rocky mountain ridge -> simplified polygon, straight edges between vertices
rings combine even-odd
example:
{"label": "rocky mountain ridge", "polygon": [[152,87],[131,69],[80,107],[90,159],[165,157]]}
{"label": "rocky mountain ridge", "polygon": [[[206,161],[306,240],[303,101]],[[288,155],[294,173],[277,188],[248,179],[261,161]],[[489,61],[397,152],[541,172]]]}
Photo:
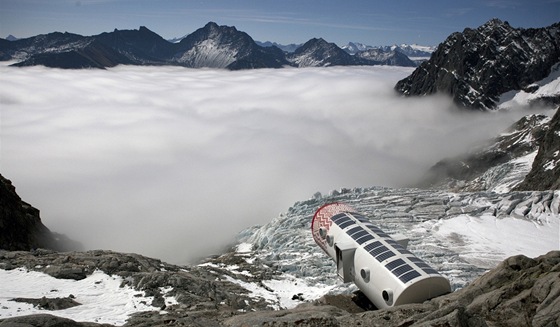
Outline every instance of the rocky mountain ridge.
{"label": "rocky mountain ridge", "polygon": [[425,46],[416,45],[416,44],[411,45],[407,44],[384,46],[376,46],[366,45],[361,43],[355,42],[350,42],[341,48],[350,54],[356,54],[360,52],[369,50],[376,49],[386,52],[392,51],[396,51],[404,54],[409,57],[418,57],[429,58],[434,51],[435,51],[435,47]]}
{"label": "rocky mountain ridge", "polygon": [[284,44],[280,44],[276,42],[267,41],[263,42],[259,41],[255,41],[259,46],[266,47],[270,47],[274,46],[278,48],[287,53],[291,53],[293,52],[298,48],[302,46],[304,44],[295,44],[293,43],[285,45]]}
{"label": "rocky mountain ridge", "polygon": [[80,248],[81,246],[77,243],[68,239],[66,236],[52,232],[42,223],[38,209],[25,202],[17,195],[16,190],[11,181],[0,175],[0,249],[11,250],[22,250],[26,251],[38,248],[48,248],[61,251]]}
{"label": "rocky mountain ridge", "polygon": [[529,190],[560,189],[560,106],[548,124],[548,129],[542,138],[539,143],[539,149],[534,160],[530,171],[523,181],[514,190]]}
{"label": "rocky mountain ridge", "polygon": [[406,96],[421,96],[439,93],[450,95],[456,104],[462,107],[480,110],[496,108],[500,95],[513,90],[521,90],[548,76],[553,68],[560,60],[560,22],[544,28],[533,28],[527,29],[515,28],[498,19],[494,19],[475,29],[466,28],[462,33],[454,33],[438,46],[429,61],[423,63],[408,77],[398,82],[395,87],[398,92]]}
{"label": "rocky mountain ridge", "polygon": [[458,192],[465,192],[488,191],[503,193],[513,190],[552,190],[560,188],[560,106],[550,116],[541,114],[534,114],[526,116],[515,123],[497,137],[457,157],[442,159],[432,166],[422,179],[416,186],[426,188],[449,189]]}
{"label": "rocky mountain ridge", "polygon": [[75,34],[58,32],[10,41],[0,38],[0,61],[17,60],[16,66],[26,66],[41,65],[60,68],[99,68],[112,67],[119,64],[138,65],[175,65],[193,68],[207,67],[212,68],[241,69],[295,67],[317,67],[339,65],[407,65],[413,64],[406,56],[389,51],[382,59],[368,55],[353,57],[334,44],[320,39],[312,39],[291,52],[284,51],[272,44],[259,45],[245,32],[238,31],[235,27],[222,26],[212,22],[181,39],[170,42],[143,26],[136,30],[120,30],[87,37]]}

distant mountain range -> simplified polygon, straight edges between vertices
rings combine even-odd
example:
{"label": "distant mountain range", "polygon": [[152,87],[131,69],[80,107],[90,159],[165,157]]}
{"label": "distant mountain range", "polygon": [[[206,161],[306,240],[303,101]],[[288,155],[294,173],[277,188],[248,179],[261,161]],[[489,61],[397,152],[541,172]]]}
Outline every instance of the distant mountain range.
{"label": "distant mountain range", "polygon": [[333,43],[329,43],[322,39],[312,39],[304,44],[283,46],[275,43],[257,43],[246,33],[239,31],[234,27],[220,26],[212,22],[184,37],[167,40],[143,26],[137,30],[120,30],[87,37],[76,34],[55,32],[23,39],[0,39],[0,61],[15,60],[15,66],[26,66],[41,65],[60,68],[99,68],[112,67],[119,64],[138,65],[175,65],[194,68],[206,67],[211,68],[241,69],[295,67],[319,67],[339,65],[396,65],[413,67],[417,65],[401,51],[389,48],[349,53]]}
{"label": "distant mountain range", "polygon": [[342,47],[342,49],[351,54],[360,56],[368,52],[389,54],[398,53],[407,57],[417,65],[429,59],[437,47],[423,46],[415,44],[411,45],[406,44],[386,46],[372,46],[350,41],[348,44]]}
{"label": "distant mountain range", "polygon": [[[494,19],[475,29],[466,28],[462,33],[457,32],[450,35],[443,43],[439,45],[429,60],[423,63],[408,77],[398,82],[394,89],[406,96],[421,96],[438,93],[449,94],[460,107],[483,110],[496,108],[502,95],[513,90],[525,90],[529,93],[535,92],[539,86],[534,84],[550,75],[560,63],[560,23],[556,23],[548,27],[524,29],[514,28],[504,21]],[[553,97],[547,100],[552,105],[560,104],[560,97]]]}
{"label": "distant mountain range", "polygon": [[[48,67],[69,68],[99,68],[112,67],[120,64],[135,65],[175,65],[194,68],[223,68],[232,70],[262,68],[303,67],[323,67],[339,65],[390,65],[418,67],[411,75],[396,84],[395,90],[405,96],[423,96],[438,93],[450,95],[459,107],[479,110],[496,109],[507,92],[524,90],[527,94],[539,94],[542,80],[549,77],[553,71],[559,71],[560,59],[560,22],[544,28],[514,28],[499,19],[494,19],[475,29],[466,29],[452,34],[436,48],[414,45],[372,46],[351,42],[341,48],[320,38],[314,38],[301,45],[281,45],[269,42],[256,42],[246,33],[239,31],[234,27],[220,26],[212,22],[184,37],[168,41],[145,27],[134,30],[120,30],[87,37],[75,34],[58,32],[10,41],[6,39],[0,39],[0,61],[15,60],[15,66],[43,65]],[[560,92],[546,92],[547,97],[535,96],[536,100],[530,105],[553,106],[560,104]]]}

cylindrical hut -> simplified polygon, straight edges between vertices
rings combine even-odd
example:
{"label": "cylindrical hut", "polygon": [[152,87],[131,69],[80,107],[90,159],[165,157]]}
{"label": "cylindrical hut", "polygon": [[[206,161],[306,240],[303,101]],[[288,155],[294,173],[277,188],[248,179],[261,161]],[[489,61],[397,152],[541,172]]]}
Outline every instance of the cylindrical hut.
{"label": "cylindrical hut", "polygon": [[369,219],[346,204],[338,203],[326,204],[318,209],[313,218],[311,228],[313,237],[317,244],[336,262],[338,276],[345,282],[354,282],[378,309],[409,303],[418,303],[450,292],[451,288],[448,280],[427,264],[405,248],[406,243],[396,240],[371,223]]}

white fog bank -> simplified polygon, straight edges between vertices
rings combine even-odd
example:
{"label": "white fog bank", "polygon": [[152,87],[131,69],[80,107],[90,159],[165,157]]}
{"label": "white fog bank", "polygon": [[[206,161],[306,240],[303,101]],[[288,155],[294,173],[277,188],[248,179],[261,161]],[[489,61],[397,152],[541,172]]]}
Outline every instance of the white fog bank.
{"label": "white fog bank", "polygon": [[99,248],[138,253],[180,263],[217,252],[245,227],[265,223],[297,201],[309,198],[316,191],[327,192],[341,187],[398,186],[411,182],[442,157],[459,154],[473,143],[496,135],[525,113],[517,110],[508,114],[459,114],[453,110],[449,99],[442,97],[404,99],[393,94],[393,84],[413,71],[408,68],[382,67],[348,67],[236,71],[158,67],[136,67],[123,66],[105,70],[63,70],[38,67],[24,68],[0,67],[1,145],[0,173],[12,180],[21,198],[40,209],[43,221],[49,228],[82,242],[88,249]]}

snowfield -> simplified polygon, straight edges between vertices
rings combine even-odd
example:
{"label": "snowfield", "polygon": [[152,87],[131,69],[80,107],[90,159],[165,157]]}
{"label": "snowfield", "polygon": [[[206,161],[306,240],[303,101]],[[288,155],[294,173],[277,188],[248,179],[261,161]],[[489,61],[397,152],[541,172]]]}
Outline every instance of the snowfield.
{"label": "snowfield", "polygon": [[520,107],[529,106],[531,102],[541,98],[552,97],[556,97],[560,96],[560,62],[552,67],[549,76],[548,76],[542,80],[532,84],[531,86],[535,87],[537,91],[529,92],[524,90],[507,92],[500,96],[500,102],[497,108],[504,109],[518,108]]}
{"label": "snowfield", "polygon": [[499,218],[489,215],[478,216],[461,215],[451,219],[427,223],[422,227],[429,228],[435,231],[436,236],[447,240],[449,244],[449,250],[459,253],[459,256],[468,262],[478,266],[492,268],[496,260],[501,260],[514,255],[523,254],[529,257],[535,257],[560,248],[559,233],[559,220],[557,214],[544,214],[536,220],[532,221],[513,217]]}
{"label": "snowfield", "polygon": [[[48,313],[82,322],[89,322],[106,323],[118,326],[123,325],[131,313],[143,311],[152,311],[160,309],[148,305],[154,297],[146,297],[143,292],[136,291],[128,286],[120,287],[123,279],[117,276],[110,276],[98,270],[81,281],[57,279],[43,273],[18,268],[10,271],[0,269],[0,318],[5,318],[42,313]],[[62,298],[74,295],[74,300],[83,305],[56,311],[41,310],[28,303],[17,302],[10,300],[16,298],[32,298],[39,299],[43,297],[52,298]],[[167,296],[164,301],[168,304],[176,303],[175,299]]]}

